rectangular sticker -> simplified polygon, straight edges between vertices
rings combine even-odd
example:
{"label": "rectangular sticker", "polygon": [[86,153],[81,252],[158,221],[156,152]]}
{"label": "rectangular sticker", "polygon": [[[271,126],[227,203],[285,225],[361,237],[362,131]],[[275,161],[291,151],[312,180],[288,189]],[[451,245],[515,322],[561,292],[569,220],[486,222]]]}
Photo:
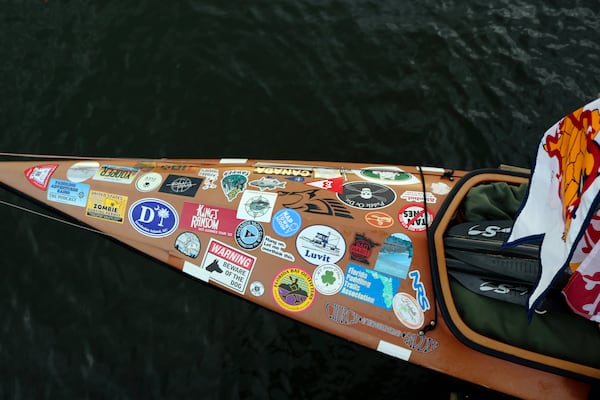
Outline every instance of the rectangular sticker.
{"label": "rectangular sticker", "polygon": [[81,207],[85,207],[90,188],[89,184],[76,183],[68,181],[51,178],[47,191],[47,200]]}
{"label": "rectangular sticker", "polygon": [[232,237],[238,225],[243,221],[236,217],[236,210],[196,203],[184,202],[184,204],[180,219],[179,228],[196,232],[212,234],[229,237]]}
{"label": "rectangular sticker", "polygon": [[126,184],[130,184],[133,180],[139,171],[138,168],[127,167],[107,165],[102,165],[98,170],[92,179],[103,181]]}
{"label": "rectangular sticker", "polygon": [[122,195],[92,190],[90,193],[87,203],[86,210],[86,215],[93,218],[102,219],[118,223],[123,223],[125,214],[127,201],[128,197]]}
{"label": "rectangular sticker", "polygon": [[382,308],[388,309],[392,310],[393,298],[400,283],[400,279],[355,264],[349,263],[346,271],[344,284],[341,290],[341,293],[352,298],[357,299]]}
{"label": "rectangular sticker", "polygon": [[212,238],[207,247],[207,249],[200,267],[210,274],[210,280],[211,280],[242,294],[244,293],[253,267],[255,263],[256,258],[227,245]]}
{"label": "rectangular sticker", "polygon": [[198,189],[202,183],[202,179],[200,178],[191,177],[179,175],[169,174],[160,188],[159,191],[160,192],[191,197],[195,196]]}

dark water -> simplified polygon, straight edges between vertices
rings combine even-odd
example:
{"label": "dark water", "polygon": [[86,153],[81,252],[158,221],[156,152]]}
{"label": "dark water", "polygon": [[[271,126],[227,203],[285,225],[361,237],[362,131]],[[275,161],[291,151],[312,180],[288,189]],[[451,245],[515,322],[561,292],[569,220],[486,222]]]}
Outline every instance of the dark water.
{"label": "dark water", "polygon": [[[135,1],[70,2],[1,0],[0,11],[0,151],[98,156],[219,158],[224,157],[358,161],[443,166],[470,169],[506,163],[529,167],[539,136],[559,118],[597,97],[600,91],[600,8],[597,1],[346,1]],[[483,389],[383,355],[301,325],[182,276],[157,263],[94,234],[3,207],[0,211],[0,398],[221,398],[447,398],[451,389],[470,393],[470,398],[505,398]]]}

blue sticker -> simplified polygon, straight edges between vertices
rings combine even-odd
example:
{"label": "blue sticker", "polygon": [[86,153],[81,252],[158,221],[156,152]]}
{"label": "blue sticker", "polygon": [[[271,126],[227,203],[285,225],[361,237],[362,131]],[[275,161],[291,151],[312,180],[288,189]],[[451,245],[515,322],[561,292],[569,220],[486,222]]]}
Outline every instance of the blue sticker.
{"label": "blue sticker", "polygon": [[264,236],[264,230],[262,226],[259,222],[252,220],[246,220],[239,224],[236,230],[235,235],[235,239],[237,244],[242,248],[247,250],[251,250],[255,249],[260,246],[263,240]]}
{"label": "blue sticker", "polygon": [[378,255],[375,263],[374,270],[405,279],[407,275],[413,256],[413,248],[411,239],[406,234],[400,233],[393,233],[385,240]]}
{"label": "blue sticker", "polygon": [[272,227],[275,233],[280,236],[285,237],[291,237],[300,229],[301,225],[302,219],[299,213],[292,209],[285,208],[280,210],[273,216],[272,221]]}
{"label": "blue sticker", "polygon": [[50,181],[47,191],[47,199],[51,201],[83,207],[85,207],[87,203],[87,198],[89,193],[90,187],[88,184],[84,184],[52,178]]}
{"label": "blue sticker", "polygon": [[349,263],[346,272],[344,283],[340,293],[348,296],[385,309],[391,310],[393,305],[393,299],[400,282],[399,278],[393,277],[355,264]]}
{"label": "blue sticker", "polygon": [[139,233],[151,237],[158,238],[167,236],[171,234],[177,229],[179,217],[175,209],[169,204],[159,199],[151,198],[146,198],[137,201],[131,205],[128,216],[131,224]]}

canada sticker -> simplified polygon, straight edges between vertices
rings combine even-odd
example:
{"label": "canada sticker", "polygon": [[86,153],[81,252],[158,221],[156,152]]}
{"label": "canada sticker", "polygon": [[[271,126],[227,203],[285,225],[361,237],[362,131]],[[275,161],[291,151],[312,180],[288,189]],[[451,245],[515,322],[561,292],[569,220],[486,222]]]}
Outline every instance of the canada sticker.
{"label": "canada sticker", "polygon": [[200,267],[207,271],[210,275],[209,279],[225,287],[242,294],[244,293],[250,276],[256,260],[256,258],[214,239],[211,238]]}
{"label": "canada sticker", "polygon": [[255,249],[260,246],[263,240],[264,236],[264,229],[260,223],[252,220],[246,220],[239,224],[235,232],[235,238],[237,245],[246,250],[251,250]]}
{"label": "canada sticker", "polygon": [[371,211],[366,214],[365,217],[366,222],[370,225],[375,227],[384,229],[393,226],[394,222],[393,217],[388,214],[384,212],[378,211]]}
{"label": "canada sticker", "polygon": [[306,228],[299,233],[296,239],[296,247],[298,252],[304,260],[314,265],[320,265],[326,263],[336,264],[345,254],[346,246],[343,236],[336,230],[330,226],[320,225],[313,225]]}
{"label": "canada sticker", "polygon": [[194,233],[190,232],[182,232],[176,239],[174,246],[177,250],[186,256],[192,258],[197,258],[201,248],[201,244],[199,239]]}
{"label": "canada sticker", "polygon": [[86,208],[86,215],[93,218],[105,220],[122,224],[125,217],[126,206],[128,198],[127,196],[99,191],[92,190],[89,195]]}
{"label": "canada sticker", "polygon": [[312,276],[315,287],[318,292],[325,295],[334,295],[340,291],[344,282],[344,273],[342,269],[335,264],[323,264],[315,269]]}
{"label": "canada sticker", "polygon": [[68,169],[67,174],[67,179],[73,182],[79,183],[91,178],[95,175],[99,168],[99,163],[96,161],[82,161],[74,164]]}
{"label": "canada sticker", "polygon": [[369,182],[350,182],[343,185],[343,193],[337,195],[340,200],[352,207],[367,210],[372,210],[386,207],[392,204],[396,199],[396,193],[392,189],[380,184]]}
{"label": "canada sticker", "polygon": [[293,312],[300,312],[305,310],[313,303],[315,296],[315,288],[310,274],[303,269],[298,267],[292,266],[281,271],[276,275],[273,282],[272,291],[273,297],[276,303],[285,310]]}
{"label": "canada sticker", "polygon": [[426,230],[427,226],[431,225],[434,217],[430,211],[427,211],[427,216],[426,216],[424,207],[419,204],[410,204],[405,206],[399,211],[398,216],[399,221],[404,228],[412,232],[421,232]]}
{"label": "canada sticker", "polygon": [[48,164],[44,165],[41,165],[29,168],[25,171],[25,175],[30,183],[42,190],[46,190],[49,181],[52,174],[58,166],[58,164]]}
{"label": "canada sticker", "polygon": [[394,313],[400,322],[408,328],[411,329],[418,329],[422,327],[424,323],[424,314],[419,307],[415,298],[407,293],[399,292],[393,297],[393,307]]}
{"label": "canada sticker", "polygon": [[177,229],[179,217],[173,206],[163,200],[152,198],[143,198],[132,204],[129,210],[128,217],[131,224],[135,230],[144,235],[149,237],[158,238],[169,236]]}
{"label": "canada sticker", "polygon": [[148,172],[141,175],[136,181],[135,186],[138,191],[143,192],[149,192],[154,190],[158,188],[162,181],[162,174],[155,172]]}

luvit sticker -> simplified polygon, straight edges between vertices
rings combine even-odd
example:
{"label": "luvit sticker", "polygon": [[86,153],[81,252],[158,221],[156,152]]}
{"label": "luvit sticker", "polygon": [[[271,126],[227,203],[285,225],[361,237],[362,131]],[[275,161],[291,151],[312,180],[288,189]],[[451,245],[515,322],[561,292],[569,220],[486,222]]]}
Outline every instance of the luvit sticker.
{"label": "luvit sticker", "polygon": [[202,182],[202,179],[198,178],[179,175],[169,174],[166,179],[164,183],[159,190],[159,192],[168,193],[172,194],[185,196],[190,197],[194,197],[196,193]]}
{"label": "luvit sticker", "polygon": [[261,177],[260,179],[249,182],[250,186],[260,189],[260,191],[269,190],[273,190],[277,188],[285,188],[286,182],[280,181],[278,179],[270,177]]}
{"label": "luvit sticker", "polygon": [[179,217],[172,205],[160,199],[150,198],[145,198],[137,201],[131,205],[128,215],[129,220],[134,229],[146,236],[154,238],[159,238],[169,236],[177,229]]}
{"label": "luvit sticker", "polygon": [[378,211],[371,211],[366,214],[365,217],[366,222],[375,227],[384,229],[393,226],[394,222],[394,218],[388,214],[384,212]]}
{"label": "luvit sticker", "polygon": [[283,208],[276,212],[272,219],[272,228],[276,234],[282,237],[290,237],[294,235],[300,228],[302,219],[299,213],[295,210],[287,208]]}
{"label": "luvit sticker", "polygon": [[90,217],[118,223],[123,223],[125,217],[126,207],[128,197],[122,195],[92,190],[89,195],[86,208],[86,215]]}
{"label": "luvit sticker", "polygon": [[406,185],[418,183],[420,182],[414,175],[410,174],[395,166],[380,166],[376,167],[372,167],[354,171],[357,175],[366,180],[387,185]]}
{"label": "luvit sticker", "polygon": [[47,195],[47,199],[51,201],[82,207],[85,207],[90,188],[89,184],[77,183],[51,178],[48,186]]}
{"label": "luvit sticker", "polygon": [[338,231],[331,227],[323,225],[312,225],[302,230],[298,235],[296,239],[296,247],[298,252],[304,260],[314,265],[320,265],[326,263],[335,264],[345,255],[346,245],[343,237]]}
{"label": "luvit sticker", "polygon": [[293,312],[298,312],[306,310],[312,303],[315,297],[315,287],[309,274],[304,270],[298,267],[290,267],[279,272],[276,276],[273,282],[273,297],[277,304],[286,310]]}
{"label": "luvit sticker", "polygon": [[250,276],[255,263],[256,258],[227,245],[212,238],[208,245],[207,250],[201,263],[201,267],[210,273],[210,280],[239,293],[244,294]]}
{"label": "luvit sticker", "polygon": [[316,290],[320,293],[326,295],[334,295],[340,291],[344,282],[344,273],[342,269],[335,264],[323,264],[317,267],[313,273],[313,280]]}
{"label": "luvit sticker", "polygon": [[138,168],[127,167],[107,165],[102,165],[98,170],[92,179],[97,180],[125,184],[130,184],[133,180],[139,171]]}
{"label": "luvit sticker", "polygon": [[199,239],[194,233],[190,232],[182,232],[176,239],[174,246],[177,250],[186,256],[193,258],[197,258],[201,248],[201,244]]}
{"label": "luvit sticker", "polygon": [[250,172],[243,170],[229,170],[223,172],[223,177],[221,181],[221,186],[224,193],[228,201],[233,201],[239,194],[245,190],[248,179]]}
{"label": "luvit sticker", "polygon": [[400,279],[354,264],[349,263],[346,272],[344,284],[341,290],[341,293],[352,298],[386,309],[392,309],[393,298],[400,283]]}
{"label": "luvit sticker", "polygon": [[369,265],[369,259],[374,247],[381,245],[373,241],[367,237],[363,234],[356,233],[354,242],[349,246],[349,251],[351,259],[365,264]]}
{"label": "luvit sticker", "polygon": [[375,262],[374,270],[390,275],[405,279],[407,275],[413,256],[413,247],[411,239],[405,233],[394,233],[385,239],[380,251]]}
{"label": "luvit sticker", "polygon": [[148,172],[141,175],[136,181],[135,186],[138,191],[143,192],[149,192],[154,190],[158,188],[162,181],[162,174],[155,172]]}
{"label": "luvit sticker", "polygon": [[58,164],[48,164],[44,165],[41,165],[29,168],[25,171],[25,175],[30,183],[42,190],[46,190],[49,181],[52,174],[58,166]]}
{"label": "luvit sticker", "polygon": [[431,225],[434,217],[430,211],[427,211],[427,216],[426,216],[424,207],[419,204],[410,204],[405,206],[399,211],[398,216],[399,221],[404,228],[412,232],[421,232],[426,230],[427,226]]}
{"label": "luvit sticker", "polygon": [[180,228],[196,232],[220,235],[221,236],[232,237],[237,227],[243,221],[235,217],[236,213],[235,210],[203,204],[187,202],[184,202],[181,218]]}
{"label": "luvit sticker", "polygon": [[74,164],[68,169],[67,174],[67,179],[73,182],[79,183],[91,178],[95,175],[99,168],[99,163],[96,161],[82,161]]}
{"label": "luvit sticker", "polygon": [[251,250],[255,249],[260,246],[263,240],[264,236],[264,229],[260,223],[252,220],[247,220],[240,223],[236,229],[235,234],[235,238],[237,245],[246,250]]}
{"label": "luvit sticker", "polygon": [[406,293],[398,292],[393,299],[393,307],[394,313],[400,322],[408,328],[411,329],[418,329],[422,327],[424,323],[424,313],[420,310],[414,297]]}
{"label": "luvit sticker", "polygon": [[343,194],[336,194],[340,200],[352,207],[365,210],[371,210],[386,207],[392,204],[396,199],[396,192],[387,187],[376,183],[368,182],[350,182],[343,185]]}
{"label": "luvit sticker", "polygon": [[263,192],[251,190],[245,190],[240,201],[237,211],[237,218],[240,219],[245,220],[249,219],[262,222],[270,222],[277,197],[276,193]]}

